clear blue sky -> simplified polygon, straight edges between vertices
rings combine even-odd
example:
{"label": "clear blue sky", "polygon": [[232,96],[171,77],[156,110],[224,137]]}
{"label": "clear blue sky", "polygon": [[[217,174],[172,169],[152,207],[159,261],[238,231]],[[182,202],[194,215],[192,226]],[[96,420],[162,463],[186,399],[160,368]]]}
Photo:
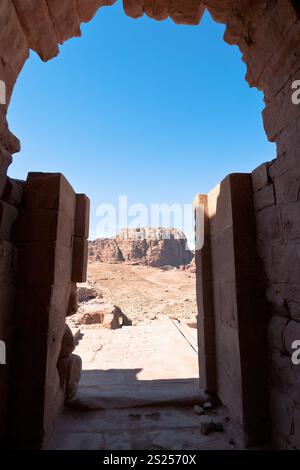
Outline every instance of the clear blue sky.
{"label": "clear blue sky", "polygon": [[228,46],[222,39],[224,27],[213,22],[207,13],[198,27],[174,25],[171,21],[156,22],[145,17],[136,21],[126,17],[120,2],[113,7],[101,9],[92,22],[82,27],[82,38],[72,39],[64,44],[58,57],[45,65],[33,52],[18,81],[9,111],[9,120],[12,131],[21,139],[22,151],[15,158],[9,172],[12,177],[25,179],[27,171],[63,172],[77,192],[87,193],[92,201],[91,222],[91,235],[94,235],[97,222],[96,207],[102,203],[116,204],[119,195],[127,195],[130,203],[190,203],[197,192],[206,193],[230,172],[249,172],[262,162],[275,158],[275,147],[266,140],[262,122],[263,96],[256,90],[250,89],[244,79],[246,71],[238,48]]}

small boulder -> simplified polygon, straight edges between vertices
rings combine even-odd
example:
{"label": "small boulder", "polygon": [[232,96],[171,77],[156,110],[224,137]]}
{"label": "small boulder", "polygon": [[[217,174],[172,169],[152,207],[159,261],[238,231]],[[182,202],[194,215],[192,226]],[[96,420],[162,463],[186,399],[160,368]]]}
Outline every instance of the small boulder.
{"label": "small boulder", "polygon": [[212,432],[222,432],[224,429],[223,423],[217,418],[214,418],[210,416],[204,415],[200,417],[200,430],[201,434],[206,435]]}
{"label": "small boulder", "polygon": [[96,289],[87,282],[85,283],[78,284],[77,288],[78,294],[78,300],[80,303],[90,301],[88,300],[95,299],[98,295]]}
{"label": "small boulder", "polygon": [[194,413],[200,416],[204,414],[204,409],[199,405],[195,405],[193,409]]}

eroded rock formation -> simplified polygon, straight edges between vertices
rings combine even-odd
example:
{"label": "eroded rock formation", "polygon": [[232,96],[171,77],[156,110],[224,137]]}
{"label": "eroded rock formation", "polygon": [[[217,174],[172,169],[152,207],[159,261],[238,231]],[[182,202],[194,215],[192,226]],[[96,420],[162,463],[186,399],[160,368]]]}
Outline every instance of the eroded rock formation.
{"label": "eroded rock formation", "polygon": [[99,239],[89,242],[89,261],[112,262],[124,262],[135,263],[154,267],[171,266],[178,267],[182,265],[188,265],[192,261],[194,256],[192,252],[188,249],[186,236],[182,232],[173,228],[167,229],[160,228],[156,229],[147,228],[145,229],[122,229],[115,238],[110,238]]}

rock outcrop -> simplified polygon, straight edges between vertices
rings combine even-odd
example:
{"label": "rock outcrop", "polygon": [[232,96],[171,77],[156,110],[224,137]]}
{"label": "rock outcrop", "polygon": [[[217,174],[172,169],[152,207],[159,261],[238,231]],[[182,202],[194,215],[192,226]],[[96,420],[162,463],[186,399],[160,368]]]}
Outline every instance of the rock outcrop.
{"label": "rock outcrop", "polygon": [[89,242],[89,258],[90,262],[96,261],[112,263],[123,262],[139,264],[155,267],[169,266],[178,267],[189,264],[193,260],[194,254],[188,249],[186,237],[183,232],[173,228],[163,229],[165,228],[146,228],[144,229],[141,228],[137,229],[122,229],[115,238],[104,238]]}

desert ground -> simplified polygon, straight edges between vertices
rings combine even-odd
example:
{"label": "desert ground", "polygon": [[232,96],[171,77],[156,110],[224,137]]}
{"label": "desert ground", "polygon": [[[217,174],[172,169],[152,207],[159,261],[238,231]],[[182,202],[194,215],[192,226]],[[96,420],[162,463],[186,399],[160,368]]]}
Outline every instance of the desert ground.
{"label": "desert ground", "polygon": [[95,262],[88,265],[88,280],[90,284],[94,286],[104,302],[112,303],[120,307],[124,314],[131,319],[134,325],[147,320],[155,319],[158,315],[165,315],[184,320],[188,323],[195,324],[197,308],[196,303],[195,280],[195,274],[190,270],[180,270],[172,267],[156,268],[138,265],[132,265],[124,263],[112,264]]}

